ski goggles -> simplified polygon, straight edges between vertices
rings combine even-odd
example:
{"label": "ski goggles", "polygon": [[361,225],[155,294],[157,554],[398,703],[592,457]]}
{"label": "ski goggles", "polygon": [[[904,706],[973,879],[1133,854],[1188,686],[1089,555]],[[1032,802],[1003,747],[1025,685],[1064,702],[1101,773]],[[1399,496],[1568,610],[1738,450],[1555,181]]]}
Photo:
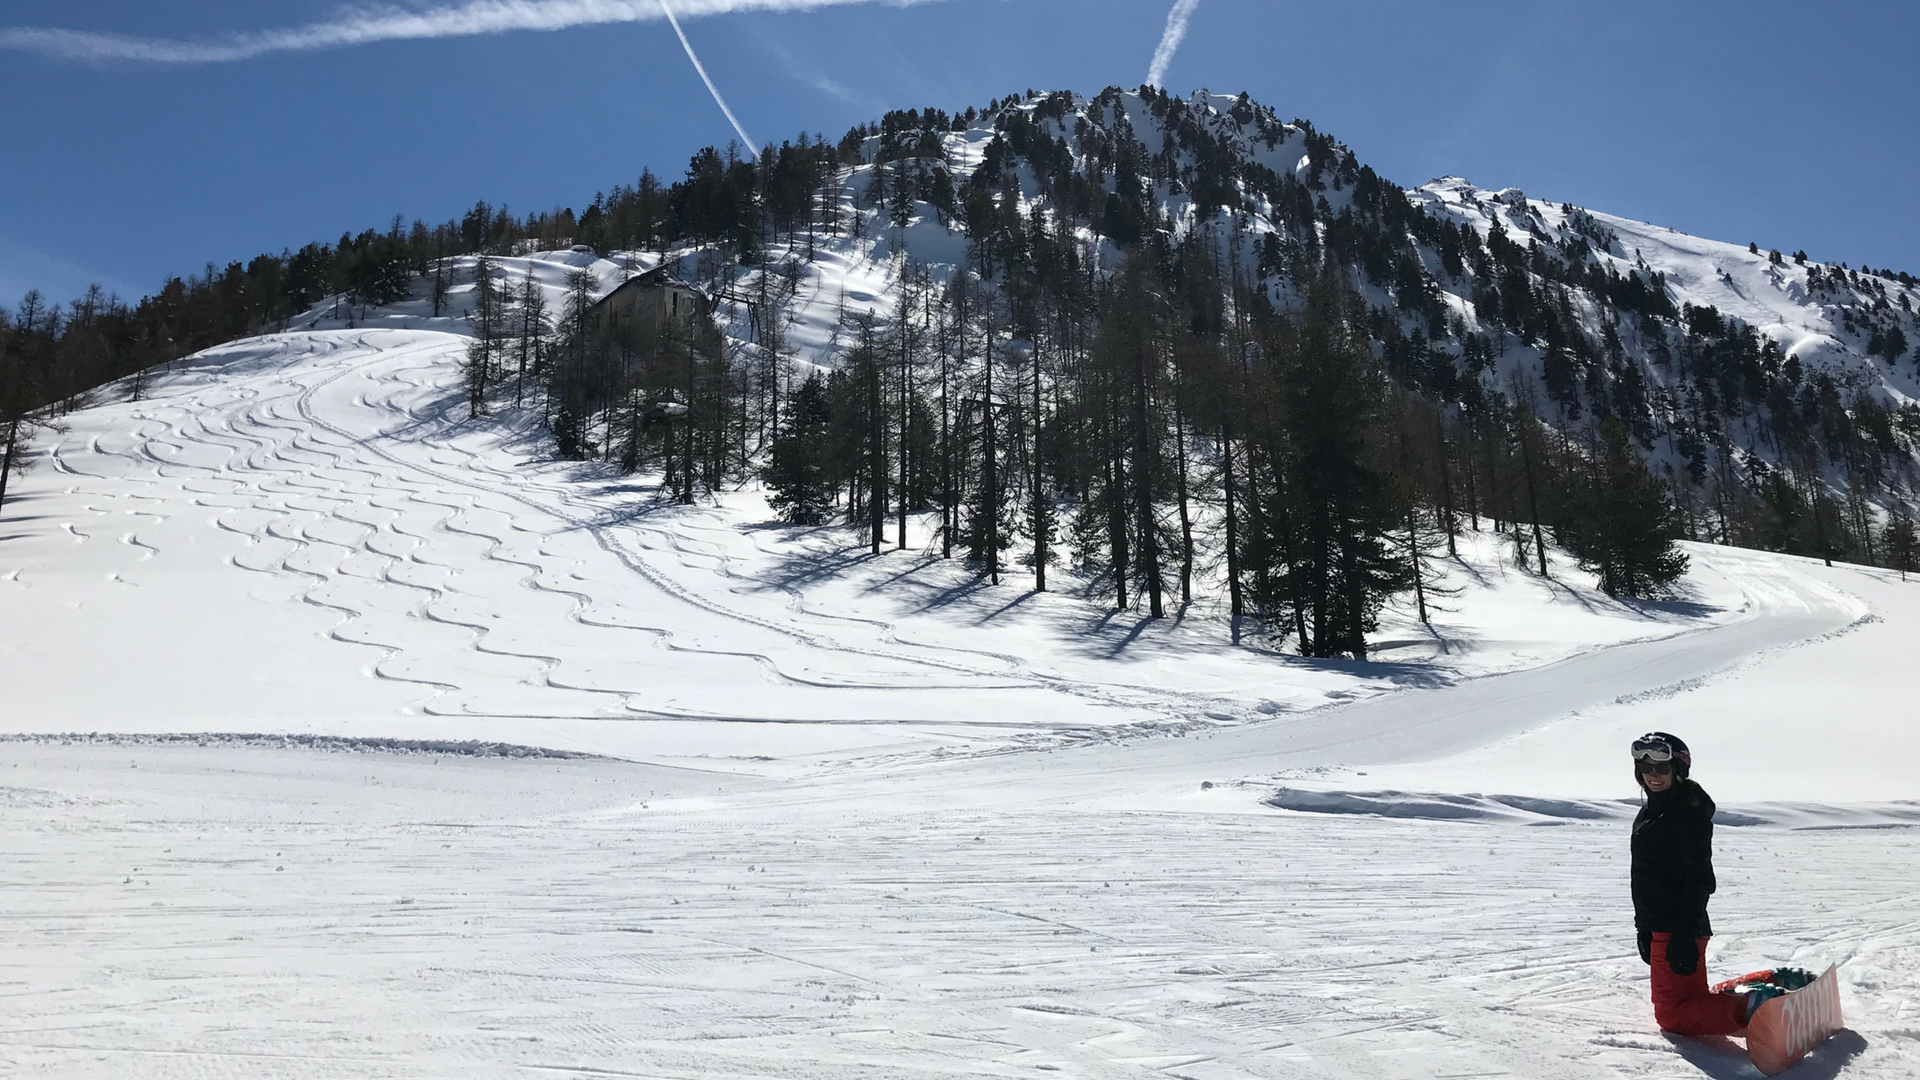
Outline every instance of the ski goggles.
{"label": "ski goggles", "polygon": [[1671,762],[1674,754],[1671,744],[1662,739],[1652,739],[1642,738],[1633,743],[1631,749],[1632,756],[1636,762],[1649,762],[1666,763]]}

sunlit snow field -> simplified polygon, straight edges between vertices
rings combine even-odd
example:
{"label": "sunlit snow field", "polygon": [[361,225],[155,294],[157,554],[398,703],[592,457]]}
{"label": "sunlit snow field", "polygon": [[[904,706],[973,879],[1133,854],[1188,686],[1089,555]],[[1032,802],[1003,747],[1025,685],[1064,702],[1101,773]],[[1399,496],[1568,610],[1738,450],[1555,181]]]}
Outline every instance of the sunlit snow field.
{"label": "sunlit snow field", "polygon": [[1920,1076],[1919,731],[1907,687],[1920,589],[1885,573],[1699,546],[1683,594],[1662,604],[1618,604],[1564,562],[1547,583],[1511,568],[1502,543],[1469,535],[1431,629],[1391,611],[1373,663],[1320,662],[1224,643],[1228,627],[1210,597],[1166,623],[1106,611],[1074,590],[1031,596],[1016,566],[997,589],[938,559],[923,521],[905,549],[873,557],[848,533],[778,526],[751,489],[690,509],[659,504],[650,481],[552,461],[525,418],[466,421],[454,363],[465,341],[433,330],[359,327],[290,333],[221,348],[104,400],[49,436],[1,520],[0,751],[0,1073],[65,1077],[786,1076],[1565,1077],[1755,1076],[1736,1040],[1669,1040],[1653,1028],[1626,900],[1627,738],[1655,726],[1687,736],[1722,814],[1712,971],[1840,962],[1850,1028],[1793,1075]]}

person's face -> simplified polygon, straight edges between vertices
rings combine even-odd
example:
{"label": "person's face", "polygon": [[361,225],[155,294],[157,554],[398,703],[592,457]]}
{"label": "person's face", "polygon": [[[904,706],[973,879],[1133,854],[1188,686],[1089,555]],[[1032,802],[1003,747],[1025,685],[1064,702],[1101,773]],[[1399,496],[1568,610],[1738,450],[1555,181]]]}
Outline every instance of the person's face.
{"label": "person's face", "polygon": [[1642,783],[1650,792],[1661,792],[1669,789],[1673,782],[1672,762],[1639,761],[1637,765]]}

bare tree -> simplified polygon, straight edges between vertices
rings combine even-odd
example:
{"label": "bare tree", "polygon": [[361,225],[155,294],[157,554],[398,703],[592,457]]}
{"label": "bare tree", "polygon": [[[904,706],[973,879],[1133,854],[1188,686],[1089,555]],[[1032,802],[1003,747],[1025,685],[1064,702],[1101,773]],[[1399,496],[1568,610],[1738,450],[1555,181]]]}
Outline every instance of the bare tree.
{"label": "bare tree", "polygon": [[474,275],[474,305],[470,312],[475,336],[467,351],[464,373],[471,419],[485,412],[485,398],[498,367],[497,359],[504,327],[504,304],[503,291],[495,280],[495,264],[490,256],[483,254],[476,257]]}
{"label": "bare tree", "polygon": [[519,295],[519,332],[516,345],[517,367],[515,390],[515,408],[523,406],[525,383],[530,369],[538,377],[547,329],[547,309],[543,290],[535,278],[532,266],[530,262]]}

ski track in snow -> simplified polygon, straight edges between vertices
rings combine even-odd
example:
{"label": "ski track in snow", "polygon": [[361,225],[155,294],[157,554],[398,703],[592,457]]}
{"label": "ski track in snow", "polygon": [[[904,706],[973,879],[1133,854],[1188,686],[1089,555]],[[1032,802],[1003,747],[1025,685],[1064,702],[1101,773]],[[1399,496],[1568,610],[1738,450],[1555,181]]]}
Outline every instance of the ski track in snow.
{"label": "ski track in snow", "polygon": [[[1086,699],[1094,708],[1152,706],[1151,687],[1127,693],[1034,672],[1012,655],[901,640],[889,623],[813,616],[795,598],[784,621],[748,613],[699,594],[650,565],[663,551],[686,561],[727,556],[689,551],[688,539],[636,515],[612,516],[605,505],[576,507],[577,497],[490,468],[450,439],[423,444],[420,433],[445,434],[455,426],[446,415],[461,407],[446,385],[415,381],[416,365],[438,365],[438,383],[447,383],[445,356],[455,340],[430,334],[384,348],[368,342],[394,333],[305,335],[286,350],[319,375],[291,371],[283,379],[296,394],[251,394],[229,402],[222,387],[164,412],[163,431],[122,450],[91,438],[85,455],[126,463],[126,475],[89,474],[63,443],[52,452],[57,469],[129,500],[181,476],[234,484],[225,503],[195,492],[192,505],[219,510],[212,522],[246,542],[233,565],[301,581],[300,602],[339,613],[333,639],[383,649],[371,670],[379,678],[420,684],[433,692],[414,704],[426,714],[516,715],[512,691],[472,684],[494,672],[431,670],[451,658],[421,659],[420,621],[459,629],[473,651],[537,666],[512,673],[513,685],[557,691],[558,715],[726,718],[721,704],[676,708],[634,702],[653,697],[652,672],[628,685],[587,672],[561,675],[562,656],[515,645],[486,601],[503,590],[463,579],[480,573],[472,556],[521,577],[512,586],[564,599],[573,626],[619,640],[589,647],[604,654],[632,648],[636,637],[674,654],[675,665],[708,660],[706,686],[730,690],[744,664],[788,688],[924,692],[944,689],[1058,691]],[[545,540],[578,530],[657,592],[652,602],[688,605],[713,619],[689,632],[686,619],[660,620],[637,610],[630,596],[607,603],[602,585],[572,572],[582,558],[547,551]],[[357,384],[346,411],[371,410],[362,432],[342,428],[315,409],[315,401],[348,379]],[[858,661],[821,669],[822,656]],[[202,449],[218,452],[208,465],[192,460]],[[830,722],[830,712],[818,709],[808,722]],[[387,446],[408,446],[416,455],[405,459]],[[387,437],[410,427],[413,442]],[[142,545],[137,528],[121,541]],[[846,641],[850,628],[871,641]],[[149,466],[158,479],[135,474]]]}

